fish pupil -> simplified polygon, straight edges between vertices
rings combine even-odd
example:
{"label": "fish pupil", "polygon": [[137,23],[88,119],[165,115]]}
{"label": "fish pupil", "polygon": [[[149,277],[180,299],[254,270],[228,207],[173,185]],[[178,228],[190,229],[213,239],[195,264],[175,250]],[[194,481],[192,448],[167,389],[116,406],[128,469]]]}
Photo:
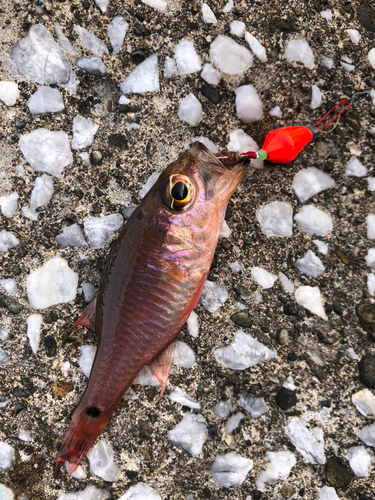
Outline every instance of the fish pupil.
{"label": "fish pupil", "polygon": [[96,407],[90,407],[86,409],[86,414],[91,417],[94,418],[96,418],[100,416],[100,409]]}
{"label": "fish pupil", "polygon": [[179,181],[173,187],[171,191],[171,195],[175,201],[181,201],[183,200],[187,197],[188,193],[188,189],[187,187],[183,182]]}

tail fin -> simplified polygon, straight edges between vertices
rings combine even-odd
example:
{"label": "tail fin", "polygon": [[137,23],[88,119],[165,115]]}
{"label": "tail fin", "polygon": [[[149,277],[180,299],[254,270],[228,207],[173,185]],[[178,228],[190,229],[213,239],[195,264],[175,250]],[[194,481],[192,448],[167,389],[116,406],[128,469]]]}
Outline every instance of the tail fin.
{"label": "tail fin", "polygon": [[67,478],[73,473],[85,457],[98,436],[106,425],[110,417],[104,417],[100,416],[96,417],[90,416],[84,411],[78,411],[77,409],[73,416],[71,423],[60,448],[58,455],[54,475],[55,479],[61,467],[67,460],[69,463]]}

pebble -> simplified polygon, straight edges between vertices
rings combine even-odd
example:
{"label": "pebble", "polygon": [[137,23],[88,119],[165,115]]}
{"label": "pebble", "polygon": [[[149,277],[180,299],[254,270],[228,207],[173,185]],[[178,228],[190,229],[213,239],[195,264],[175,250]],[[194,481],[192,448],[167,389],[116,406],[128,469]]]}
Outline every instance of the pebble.
{"label": "pebble", "polygon": [[44,339],[44,345],[45,353],[47,357],[54,357],[57,351],[57,345],[55,339],[51,335],[47,335]]}
{"label": "pebble", "polygon": [[102,164],[103,156],[101,152],[99,151],[94,151],[90,153],[90,161],[92,165],[100,165]]}
{"label": "pebble", "polygon": [[65,397],[68,394],[72,391],[74,387],[71,383],[63,381],[55,381],[51,386],[52,392],[57,396],[61,398]]}
{"label": "pebble", "polygon": [[361,359],[358,364],[359,376],[360,381],[368,388],[375,389],[375,355],[371,354],[365,354]]}
{"label": "pebble", "polygon": [[325,472],[326,478],[330,485],[336,488],[341,488],[346,489],[350,484],[352,480],[353,476],[350,470],[345,466],[335,457],[331,457],[326,461],[325,468]]}
{"label": "pebble", "polygon": [[281,487],[280,492],[282,496],[284,499],[288,499],[292,497],[295,493],[295,489],[290,485],[288,484],[286,484]]}
{"label": "pebble", "polygon": [[234,323],[241,327],[246,328],[250,328],[252,325],[252,321],[248,312],[249,311],[240,311],[235,313],[230,317],[230,318]]}
{"label": "pebble", "polygon": [[0,307],[3,307],[7,309],[11,314],[18,315],[24,307],[18,302],[10,296],[0,292]]}
{"label": "pebble", "polygon": [[282,345],[287,345],[289,341],[289,334],[287,330],[285,329],[280,329],[282,330],[278,330],[276,334],[276,338],[279,344]]}
{"label": "pebble", "polygon": [[279,407],[284,411],[289,409],[296,405],[297,402],[296,397],[296,391],[288,389],[284,387],[282,387],[275,397],[275,400]]}
{"label": "pebble", "polygon": [[356,307],[356,312],[360,322],[361,326],[371,337],[375,342],[375,305],[367,301],[361,301]]}

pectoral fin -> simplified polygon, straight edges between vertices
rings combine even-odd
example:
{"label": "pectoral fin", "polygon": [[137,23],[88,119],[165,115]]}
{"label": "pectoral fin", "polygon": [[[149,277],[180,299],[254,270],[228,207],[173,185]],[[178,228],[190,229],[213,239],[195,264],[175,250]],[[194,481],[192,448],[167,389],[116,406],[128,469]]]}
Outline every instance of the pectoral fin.
{"label": "pectoral fin", "polygon": [[175,352],[176,346],[176,340],[169,345],[159,357],[154,360],[150,366],[152,371],[160,383],[161,385],[161,390],[160,397],[162,397],[166,387]]}
{"label": "pectoral fin", "polygon": [[67,334],[69,333],[75,328],[80,325],[86,326],[93,330],[95,330],[95,321],[96,301],[96,297],[94,300],[89,303],[77,320],[66,332]]}

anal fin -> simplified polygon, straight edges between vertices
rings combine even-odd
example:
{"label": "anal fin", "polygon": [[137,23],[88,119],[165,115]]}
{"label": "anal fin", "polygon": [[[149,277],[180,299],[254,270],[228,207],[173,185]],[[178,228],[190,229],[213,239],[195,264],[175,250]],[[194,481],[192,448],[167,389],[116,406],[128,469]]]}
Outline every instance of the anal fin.
{"label": "anal fin", "polygon": [[161,390],[160,397],[162,397],[166,387],[168,380],[175,352],[176,346],[176,340],[167,347],[159,357],[154,360],[150,366],[152,371],[160,383],[161,385]]}
{"label": "anal fin", "polygon": [[75,328],[80,325],[86,326],[93,330],[95,330],[95,320],[96,302],[96,298],[95,298],[88,304],[74,324],[66,331],[67,335],[69,333]]}

